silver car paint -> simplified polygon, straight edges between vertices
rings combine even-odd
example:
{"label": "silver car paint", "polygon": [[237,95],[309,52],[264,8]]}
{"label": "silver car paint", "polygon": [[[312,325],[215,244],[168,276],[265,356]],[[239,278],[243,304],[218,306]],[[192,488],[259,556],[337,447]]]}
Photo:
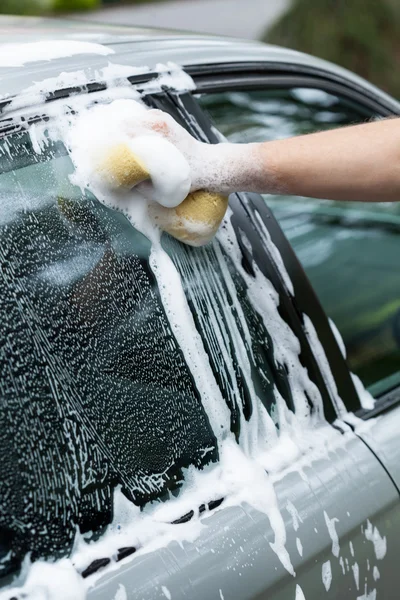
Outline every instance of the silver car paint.
{"label": "silver car paint", "polygon": [[[270,545],[275,537],[267,516],[246,505],[224,509],[204,519],[205,528],[194,544],[171,544],[161,550],[128,559],[119,569],[104,576],[88,594],[88,600],[107,600],[114,598],[120,586],[124,586],[127,600],[153,600],[165,598],[162,585],[169,591],[173,600],[221,600],[295,600],[296,585],[300,585],[306,600],[328,600],[364,597],[365,586],[369,593],[376,589],[376,599],[397,600],[399,596],[400,576],[397,565],[400,548],[400,508],[397,490],[379,463],[360,439],[354,433],[346,433],[333,452],[304,469],[305,479],[297,470],[287,474],[274,486],[286,527],[287,539],[286,546],[296,573],[295,578],[285,570]],[[373,543],[367,541],[362,531],[367,525],[367,519],[387,540],[387,553],[383,560],[377,560]],[[339,555],[335,555],[325,519],[324,511],[330,519],[337,518],[336,528],[339,538]],[[329,560],[331,565],[332,581],[327,591],[322,578],[322,565]],[[288,501],[294,505],[300,517],[297,532],[287,507]],[[357,567],[359,572],[359,586],[357,590],[354,572]],[[381,578],[375,581],[373,570],[377,566]],[[299,554],[296,538],[300,540],[304,555]]]}
{"label": "silver car paint", "polygon": [[363,79],[343,68],[318,58],[295,51],[258,42],[241,41],[236,39],[153,30],[143,30],[126,27],[117,28],[113,27],[108,28],[93,26],[89,32],[75,22],[39,19],[8,19],[4,17],[0,19],[0,42],[10,42],[8,26],[13,26],[13,43],[32,41],[39,39],[75,39],[100,42],[110,47],[115,53],[109,56],[85,55],[27,64],[27,66],[19,68],[0,68],[0,96],[11,97],[21,93],[36,82],[58,76],[62,72],[85,71],[90,79],[99,79],[95,71],[106,67],[110,62],[135,67],[148,66],[151,70],[159,63],[173,62],[184,67],[199,65],[257,62],[310,67],[331,73],[355,85],[361,86],[384,99],[390,104],[400,106],[392,98]]}

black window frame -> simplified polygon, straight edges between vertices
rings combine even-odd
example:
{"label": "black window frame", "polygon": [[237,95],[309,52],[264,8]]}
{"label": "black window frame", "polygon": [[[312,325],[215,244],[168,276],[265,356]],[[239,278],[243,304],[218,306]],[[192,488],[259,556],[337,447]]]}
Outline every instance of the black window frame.
{"label": "black window frame", "polygon": [[[335,380],[340,397],[345,393],[352,403],[352,411],[360,410],[360,403],[351,377],[335,339],[328,320],[293,250],[272,213],[259,194],[239,193],[230,195],[230,206],[234,209],[236,226],[244,231],[252,246],[254,259],[258,267],[272,283],[279,294],[282,302],[280,309],[282,315],[291,327],[300,342],[302,359],[311,379],[317,386],[322,396],[325,418],[329,423],[333,423],[340,414],[340,410],[312,350],[303,321],[303,315],[307,313],[316,328],[318,336],[331,337],[334,343],[329,347],[333,360],[340,358],[341,366],[337,370]],[[180,95],[168,92],[169,100],[175,104],[184,121],[186,121],[192,134],[199,138],[216,144],[219,140],[213,129],[211,121],[191,94]],[[273,241],[280,251],[294,288],[295,296],[290,293],[276,264],[268,249],[262,242],[259,224],[255,213],[259,214]],[[308,310],[304,310],[304,306],[316,306],[316,310],[310,315]],[[302,302],[298,302],[301,296]]]}
{"label": "black window frame", "polygon": [[[232,91],[243,91],[291,88],[295,87],[319,89],[348,99],[383,117],[400,115],[400,103],[386,95],[352,80],[335,72],[307,65],[271,62],[235,62],[192,66],[186,69],[196,83],[196,88],[192,93],[196,95],[205,93],[209,94]],[[295,296],[292,300],[299,319],[305,314],[311,319],[325,352],[339,394],[349,412],[353,412],[364,420],[375,417],[400,403],[400,385],[393,387],[377,397],[375,407],[371,410],[362,408],[348,366],[330,326],[328,318],[291,246],[270,210],[258,194],[244,194],[251,206],[259,212],[280,254],[294,286]]]}

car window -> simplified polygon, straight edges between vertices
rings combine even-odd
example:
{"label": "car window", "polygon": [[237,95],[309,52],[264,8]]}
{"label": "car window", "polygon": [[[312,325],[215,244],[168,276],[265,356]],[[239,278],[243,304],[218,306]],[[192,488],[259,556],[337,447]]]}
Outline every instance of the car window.
{"label": "car window", "polygon": [[[150,261],[151,244],[121,213],[106,207],[88,192],[74,187],[69,178],[74,169],[63,144],[50,142],[38,155],[27,132],[13,134],[0,141],[0,369],[1,418],[0,445],[2,460],[0,480],[0,576],[16,569],[27,552],[34,558],[61,555],[71,547],[77,526],[81,532],[101,532],[113,517],[112,492],[118,485],[128,499],[140,506],[153,499],[166,500],[170,493],[178,495],[185,469],[191,465],[200,469],[219,458],[217,440],[193,377],[166,314]],[[267,410],[279,430],[276,397],[284,398],[290,408],[292,391],[288,376],[291,367],[276,359],[273,341],[262,317],[247,294],[248,285],[226,248],[217,240],[203,248],[188,248],[165,235],[162,244],[179,271],[187,299],[219,393],[212,400],[217,403],[219,394],[230,413],[230,429],[238,441],[246,422],[256,410]],[[253,269],[248,259],[242,259],[250,278]]]}
{"label": "car window", "polygon": [[[346,347],[349,366],[376,395],[400,380],[400,272],[396,264],[400,239],[400,204],[349,203],[270,195],[265,197],[297,254],[327,314],[334,321],[342,336]],[[348,100],[318,89],[295,88],[291,89],[221,93],[201,96],[200,102],[209,113],[219,130],[230,140],[236,142],[264,141],[329,129],[333,127],[363,122],[375,116],[363,107]]]}

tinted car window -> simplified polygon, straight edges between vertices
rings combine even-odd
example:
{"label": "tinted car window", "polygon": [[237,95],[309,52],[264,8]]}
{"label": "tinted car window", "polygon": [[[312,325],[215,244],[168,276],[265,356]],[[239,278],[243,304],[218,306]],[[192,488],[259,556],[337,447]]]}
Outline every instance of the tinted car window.
{"label": "tinted car window", "polygon": [[[217,442],[188,365],[171,329],[149,261],[150,243],[122,214],[106,207],[90,194],[74,187],[68,180],[73,168],[63,144],[50,144],[40,155],[34,152],[28,134],[20,132],[0,141],[0,370],[0,449],[2,460],[0,475],[0,575],[6,575],[19,565],[24,554],[30,551],[32,558],[62,555],[70,549],[77,526],[81,532],[100,532],[113,517],[112,493],[117,484],[131,501],[140,506],[153,499],[165,500],[170,492],[178,494],[183,478],[183,468],[193,465],[199,468],[218,459]],[[274,388],[289,402],[291,392],[284,366],[275,361],[272,341],[262,319],[247,297],[246,285],[227,252],[218,241],[201,249],[185,247],[165,235],[162,243],[180,272],[184,289],[221,395],[231,413],[230,428],[238,440],[244,420],[248,420],[255,409],[253,399],[255,393],[279,427],[275,406]]]}
{"label": "tinted car window", "polygon": [[[400,234],[400,204],[365,204],[316,200],[294,197],[264,196],[275,214],[304,267],[327,313],[335,322],[345,342],[350,367],[373,392],[379,392],[398,380],[400,359],[400,273],[397,263]],[[241,142],[264,141],[313,132],[364,121],[374,116],[362,107],[344,99],[317,89],[293,89],[229,93],[201,96],[200,103],[207,109],[218,128],[230,141]]]}

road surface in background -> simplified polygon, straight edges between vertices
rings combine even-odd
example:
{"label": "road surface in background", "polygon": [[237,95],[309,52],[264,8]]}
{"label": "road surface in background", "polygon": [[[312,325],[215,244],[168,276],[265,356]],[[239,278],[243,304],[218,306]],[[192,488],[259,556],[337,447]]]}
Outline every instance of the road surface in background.
{"label": "road surface in background", "polygon": [[258,39],[264,32],[284,11],[289,4],[289,0],[177,0],[164,2],[154,2],[139,5],[110,7],[87,13],[73,16],[88,21],[127,25],[160,27],[194,31],[252,39]]}

